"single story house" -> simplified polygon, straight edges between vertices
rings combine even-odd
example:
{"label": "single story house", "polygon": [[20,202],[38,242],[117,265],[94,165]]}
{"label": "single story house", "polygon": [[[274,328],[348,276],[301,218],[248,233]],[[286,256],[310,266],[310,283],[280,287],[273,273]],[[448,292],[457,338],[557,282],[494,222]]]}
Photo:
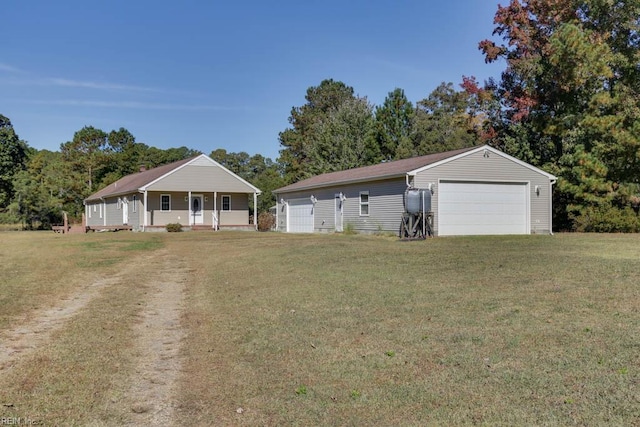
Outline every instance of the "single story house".
{"label": "single story house", "polygon": [[251,229],[257,227],[256,221],[250,225],[249,214],[249,198],[252,194],[255,207],[260,190],[204,154],[147,170],[143,168],[139,172],[124,177],[84,199],[86,225],[87,229],[129,229],[143,231],[162,229],[168,224],[177,223],[193,228],[244,228]]}
{"label": "single story house", "polygon": [[431,194],[431,207],[433,218],[433,234],[441,236],[450,235],[512,234],[552,233],[552,187],[558,178],[542,170],[489,146],[484,145],[417,157],[315,176],[275,190],[277,205],[276,213],[277,229],[286,232],[341,232],[346,225],[357,232],[376,232],[381,231],[398,233],[404,211],[404,195],[407,188],[429,189]]}

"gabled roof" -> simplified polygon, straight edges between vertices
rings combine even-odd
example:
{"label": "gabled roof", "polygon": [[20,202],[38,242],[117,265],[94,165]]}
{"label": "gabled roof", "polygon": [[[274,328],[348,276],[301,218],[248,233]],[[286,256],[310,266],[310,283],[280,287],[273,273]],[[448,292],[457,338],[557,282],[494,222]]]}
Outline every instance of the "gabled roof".
{"label": "gabled roof", "polygon": [[282,193],[315,188],[336,184],[342,184],[399,177],[403,177],[412,171],[423,167],[478,148],[479,147],[470,147],[462,149],[393,161],[352,169],[324,174],[312,177],[281,188],[274,191],[276,193]]}
{"label": "gabled roof", "polygon": [[144,171],[128,175],[107,186],[95,193],[85,199],[86,201],[97,200],[107,197],[133,193],[145,190],[146,187],[152,184],[200,158],[204,158],[211,162],[212,166],[218,166],[227,173],[232,175],[238,180],[244,183],[259,194],[260,190],[233,173],[206,155],[202,154],[197,156],[181,160]]}
{"label": "gabled roof", "polygon": [[382,163],[374,165],[318,175],[281,188],[273,191],[276,193],[283,193],[318,188],[335,185],[402,177],[409,175],[414,175],[425,170],[483,150],[489,151],[512,161],[543,175],[553,181],[558,180],[555,176],[489,146],[482,146],[470,147],[439,153]]}

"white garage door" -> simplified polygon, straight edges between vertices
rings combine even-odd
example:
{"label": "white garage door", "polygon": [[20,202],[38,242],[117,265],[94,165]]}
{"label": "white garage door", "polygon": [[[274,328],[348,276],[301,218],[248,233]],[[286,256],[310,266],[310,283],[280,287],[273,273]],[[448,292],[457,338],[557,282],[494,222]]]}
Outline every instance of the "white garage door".
{"label": "white garage door", "polygon": [[530,234],[528,216],[529,206],[527,184],[517,183],[452,182],[440,182],[438,205],[438,235],[476,235],[499,234]]}
{"label": "white garage door", "polygon": [[287,215],[288,223],[287,232],[296,232],[301,233],[308,232],[310,233],[314,231],[314,224],[313,205],[309,199],[294,199],[288,201]]}

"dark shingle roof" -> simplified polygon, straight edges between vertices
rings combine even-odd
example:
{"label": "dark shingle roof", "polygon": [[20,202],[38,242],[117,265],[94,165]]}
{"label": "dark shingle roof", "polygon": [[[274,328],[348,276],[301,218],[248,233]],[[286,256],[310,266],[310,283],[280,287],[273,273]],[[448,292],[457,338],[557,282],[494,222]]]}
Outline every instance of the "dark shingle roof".
{"label": "dark shingle roof", "polygon": [[406,159],[382,163],[369,166],[318,175],[281,188],[274,191],[276,193],[281,193],[320,187],[336,184],[340,184],[405,176],[409,172],[420,168],[478,148],[479,147],[469,147],[461,149]]}
{"label": "dark shingle roof", "polygon": [[195,157],[185,159],[144,171],[128,175],[111,184],[88,197],[84,200],[95,200],[114,195],[136,192],[142,187],[148,184],[194,159]]}

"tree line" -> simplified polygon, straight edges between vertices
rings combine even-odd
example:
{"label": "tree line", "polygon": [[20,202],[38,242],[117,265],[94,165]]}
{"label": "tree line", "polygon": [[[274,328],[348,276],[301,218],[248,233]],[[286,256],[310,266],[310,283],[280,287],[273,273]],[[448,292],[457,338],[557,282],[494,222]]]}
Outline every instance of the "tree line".
{"label": "tree line", "polygon": [[[255,209],[258,213],[266,211],[276,202],[271,190],[317,174],[472,145],[477,142],[478,133],[468,109],[466,91],[456,91],[451,83],[441,85],[428,97],[414,106],[399,88],[390,92],[383,105],[374,108],[365,98],[354,95],[354,89],[341,82],[328,79],[307,90],[306,105],[293,108],[290,119],[291,127],[280,133],[279,138],[282,149],[276,161],[261,155],[215,149],[207,154],[213,159],[263,191]],[[126,175],[137,172],[141,166],[151,168],[197,155],[202,153],[184,146],[163,150],[138,142],[127,129],[122,128],[108,132],[87,125],[73,134],[72,140],[61,144],[59,151],[36,150],[19,138],[9,119],[0,114],[0,222],[11,223],[22,222],[28,228],[39,226],[45,227],[60,221],[62,210],[78,220],[83,212],[82,201],[89,195]]]}
{"label": "tree line", "polygon": [[[375,106],[342,81],[327,79],[307,89],[304,104],[291,109],[288,128],[279,133],[280,155],[275,161],[259,155],[215,149],[209,156],[265,192],[254,209],[261,213],[275,203],[271,190],[318,174],[487,143],[559,177],[554,194],[554,227],[559,230],[640,232],[640,1],[614,2],[599,0],[512,0],[508,6],[499,6],[495,15],[493,37],[478,44],[486,62],[503,61],[507,66],[499,78],[479,83],[474,77],[464,77],[458,85],[443,82],[423,99],[413,104],[399,87],[389,93],[381,105]],[[63,209],[76,217],[82,210],[82,200],[96,190],[143,166],[152,167],[192,156],[200,152],[184,147],[161,150],[139,142],[124,128],[107,133],[89,126],[80,130],[56,152],[35,150],[19,139],[8,118],[0,115],[0,222],[52,223]]]}
{"label": "tree line", "polygon": [[323,172],[480,144],[488,144],[560,177],[554,192],[554,228],[561,230],[609,232],[640,232],[640,19],[640,1],[568,0],[513,0],[506,6],[498,6],[494,19],[493,38],[479,42],[478,47],[487,62],[503,61],[507,66],[499,78],[480,83],[473,77],[463,77],[458,89],[451,84],[442,84],[423,100],[411,105],[400,88],[391,92],[382,105],[374,108],[365,98],[354,96],[352,88],[331,79],[307,90],[306,105],[291,109],[290,127],[280,134],[281,162],[287,182],[291,182]]}

